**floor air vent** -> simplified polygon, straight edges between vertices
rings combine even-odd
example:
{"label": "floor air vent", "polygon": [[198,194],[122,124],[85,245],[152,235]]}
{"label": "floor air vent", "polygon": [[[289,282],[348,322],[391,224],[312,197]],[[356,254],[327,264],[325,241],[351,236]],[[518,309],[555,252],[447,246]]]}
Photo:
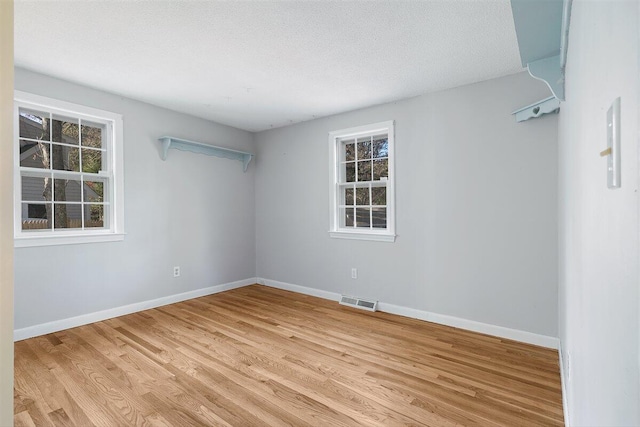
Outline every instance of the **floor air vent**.
{"label": "floor air vent", "polygon": [[361,299],[354,297],[342,295],[340,300],[340,304],[362,309],[370,311],[376,311],[377,307],[377,301],[372,301]]}

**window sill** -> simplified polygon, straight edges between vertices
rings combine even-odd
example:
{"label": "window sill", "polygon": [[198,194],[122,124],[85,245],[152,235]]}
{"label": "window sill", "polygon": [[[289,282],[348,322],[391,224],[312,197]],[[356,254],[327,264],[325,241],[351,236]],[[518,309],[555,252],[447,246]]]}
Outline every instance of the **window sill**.
{"label": "window sill", "polygon": [[120,241],[124,240],[125,234],[123,233],[107,233],[103,234],[75,234],[51,236],[23,236],[14,238],[14,248],[47,246],[66,245],[78,244],[95,243]]}
{"label": "window sill", "polygon": [[335,238],[343,239],[360,240],[375,241],[388,242],[394,242],[396,236],[395,234],[383,233],[359,232],[351,231],[330,231],[329,233],[330,237]]}

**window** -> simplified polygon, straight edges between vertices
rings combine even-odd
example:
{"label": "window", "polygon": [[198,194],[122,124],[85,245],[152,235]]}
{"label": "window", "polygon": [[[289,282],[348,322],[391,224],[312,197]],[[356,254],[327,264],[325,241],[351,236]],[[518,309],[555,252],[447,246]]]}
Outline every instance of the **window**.
{"label": "window", "polygon": [[122,118],[117,114],[16,91],[14,111],[14,179],[15,209],[14,213],[15,247],[123,240]]}
{"label": "window", "polygon": [[331,132],[329,137],[331,166],[330,237],[393,242],[395,238],[394,179],[394,121],[389,121],[360,127]]}

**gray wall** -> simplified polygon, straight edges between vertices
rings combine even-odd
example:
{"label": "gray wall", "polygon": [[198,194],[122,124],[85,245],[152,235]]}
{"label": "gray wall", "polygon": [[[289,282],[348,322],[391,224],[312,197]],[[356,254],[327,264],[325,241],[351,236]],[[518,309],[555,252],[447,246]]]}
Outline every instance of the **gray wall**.
{"label": "gray wall", "polygon": [[[557,336],[557,114],[517,124],[509,112],[551,95],[545,85],[523,73],[256,134],[256,220],[257,276],[321,290],[371,298],[393,304],[550,336]],[[397,239],[395,243],[343,240],[329,238],[328,132],[386,120],[396,120],[396,181]],[[350,268],[358,267],[359,279],[350,279]]]}
{"label": "gray wall", "polygon": [[[125,241],[119,242],[15,249],[15,325],[17,329],[248,278],[255,277],[254,167],[250,165],[247,173],[243,173],[241,162],[172,150],[166,162],[160,159],[158,137],[170,135],[253,152],[253,137],[250,133],[30,72],[17,68],[15,87],[20,90],[123,114],[124,123]],[[173,279],[172,268],[179,265],[183,276]]]}
{"label": "gray wall", "polygon": [[[631,426],[640,424],[639,284],[638,167],[638,121],[639,71],[638,66],[639,2],[607,2],[573,1],[566,73],[566,102],[562,103],[559,124],[560,277],[559,284],[559,329],[563,352],[564,380],[571,424],[578,426]],[[607,189],[606,161],[597,154],[606,147],[606,113],[613,100],[621,96],[622,188],[614,190]]]}

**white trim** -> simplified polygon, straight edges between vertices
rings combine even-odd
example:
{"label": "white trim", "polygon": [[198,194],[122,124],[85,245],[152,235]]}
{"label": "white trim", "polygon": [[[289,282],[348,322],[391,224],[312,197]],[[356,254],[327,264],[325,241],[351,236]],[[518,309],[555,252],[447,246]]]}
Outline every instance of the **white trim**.
{"label": "white trim", "polygon": [[[426,321],[443,325],[450,326],[471,331],[549,348],[557,349],[559,345],[559,338],[488,324],[466,319],[390,304],[379,301],[378,310],[380,311]],[[258,278],[257,283],[267,286],[300,293],[335,301],[339,301],[341,294],[272,280],[263,278]]]}
{"label": "white trim", "polygon": [[[38,95],[23,91],[15,90],[14,93],[14,100],[31,104],[37,104],[40,106],[62,111],[73,115],[77,115],[97,119],[109,119],[115,121],[122,119],[122,116],[119,114],[78,104]],[[81,112],[77,111],[80,107]]]}
{"label": "white trim", "polygon": [[559,362],[561,383],[562,397],[563,408],[564,422],[566,427],[571,427],[572,425],[570,421],[568,406],[567,381],[565,374],[562,341],[559,339],[558,346]]}
{"label": "white trim", "polygon": [[61,245],[78,244],[121,241],[125,239],[125,233],[112,233],[98,234],[96,233],[88,234],[80,235],[79,234],[66,236],[62,235],[43,236],[40,234],[37,236],[27,237],[14,237],[14,248]]}
{"label": "white trim", "polygon": [[385,121],[367,125],[365,125],[343,129],[330,132],[329,134],[332,139],[339,138],[347,138],[359,136],[366,134],[374,135],[381,132],[388,131],[393,126],[394,122],[393,120],[388,120],[390,121]]}
{"label": "white trim", "polygon": [[257,278],[257,283],[263,285],[270,287],[294,292],[321,298],[329,300],[338,302],[341,298],[341,294],[317,289],[298,285],[291,284],[274,280],[267,279],[263,278]]}
{"label": "white trim", "polygon": [[379,310],[385,312],[449,326],[489,335],[544,347],[548,348],[557,349],[559,340],[555,337],[547,336],[519,330],[475,321],[458,317],[446,315],[380,302],[378,305]]}
{"label": "white trim", "polygon": [[50,322],[14,330],[14,341],[19,341],[33,337],[55,332],[92,323],[145,310],[217,293],[250,285],[257,283],[257,278],[254,277],[243,280],[222,284],[187,292],[140,302],[105,310]]}
{"label": "white trim", "polygon": [[374,241],[393,242],[395,241],[396,236],[395,234],[381,233],[375,233],[366,231],[364,232],[350,231],[352,232],[342,231],[330,231],[329,233],[330,237],[343,239],[362,240]]}

